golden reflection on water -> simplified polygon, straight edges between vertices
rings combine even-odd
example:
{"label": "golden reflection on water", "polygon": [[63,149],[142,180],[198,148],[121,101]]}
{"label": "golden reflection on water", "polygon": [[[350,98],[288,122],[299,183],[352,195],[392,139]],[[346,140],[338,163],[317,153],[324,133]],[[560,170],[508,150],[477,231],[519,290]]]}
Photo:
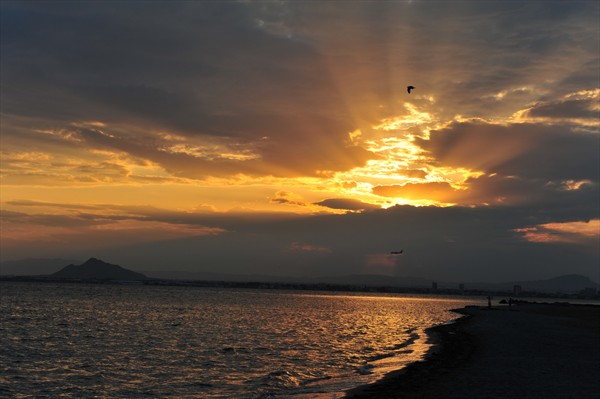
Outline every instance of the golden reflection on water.
{"label": "golden reflection on water", "polygon": [[1,283],[0,341],[0,396],[25,397],[43,392],[50,397],[92,397],[231,398],[256,398],[262,395],[281,397],[293,394],[323,392],[337,392],[379,377],[385,372],[422,358],[428,347],[423,330],[434,324],[444,323],[456,317],[445,310],[462,306],[470,302],[453,299],[438,299],[373,295],[338,295],[261,290],[237,290],[166,287],[66,284],[31,284]]}

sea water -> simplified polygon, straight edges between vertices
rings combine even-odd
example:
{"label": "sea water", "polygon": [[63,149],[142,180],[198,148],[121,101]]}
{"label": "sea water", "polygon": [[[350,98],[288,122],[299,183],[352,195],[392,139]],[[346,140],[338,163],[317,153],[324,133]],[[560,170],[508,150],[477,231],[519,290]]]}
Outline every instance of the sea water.
{"label": "sea water", "polygon": [[405,297],[397,295],[355,294],[270,290],[249,290],[185,287],[1,282],[0,287],[0,397],[13,398],[253,398],[341,398],[343,390],[376,380],[387,372],[423,358],[429,347],[424,330],[433,325],[448,323],[459,316],[448,311],[475,302],[468,299]]}

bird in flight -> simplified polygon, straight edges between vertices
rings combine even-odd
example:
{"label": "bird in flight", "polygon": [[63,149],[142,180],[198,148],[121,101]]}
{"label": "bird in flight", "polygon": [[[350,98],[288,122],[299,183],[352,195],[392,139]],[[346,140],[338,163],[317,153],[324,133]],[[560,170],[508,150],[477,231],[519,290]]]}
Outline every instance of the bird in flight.
{"label": "bird in flight", "polygon": [[399,250],[401,251],[391,251],[390,254],[395,255],[399,255],[403,254],[403,250]]}
{"label": "bird in flight", "polygon": [[407,86],[407,92],[410,94],[413,89],[415,89],[415,87],[411,85]]}

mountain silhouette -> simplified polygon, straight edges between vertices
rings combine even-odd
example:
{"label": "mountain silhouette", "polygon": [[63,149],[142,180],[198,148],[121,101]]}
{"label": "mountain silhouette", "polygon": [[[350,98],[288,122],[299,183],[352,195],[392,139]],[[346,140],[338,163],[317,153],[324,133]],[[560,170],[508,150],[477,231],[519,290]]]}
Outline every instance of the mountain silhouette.
{"label": "mountain silhouette", "polygon": [[511,291],[515,285],[520,285],[523,291],[545,293],[576,293],[587,288],[600,289],[600,284],[592,281],[589,277],[575,274],[569,274],[543,280],[533,280],[507,281],[499,283],[491,283],[479,282],[467,283],[468,288],[472,288],[486,290],[500,290]]}
{"label": "mountain silhouette", "polygon": [[533,291],[548,292],[576,292],[586,288],[600,288],[600,285],[594,282],[587,277],[575,274],[566,275],[560,276],[545,280],[540,280],[520,282],[516,283],[522,285],[524,289],[528,289]]}
{"label": "mountain silhouette", "polygon": [[72,279],[90,279],[113,280],[144,280],[148,278],[143,274],[135,272],[124,268],[120,266],[104,262],[102,260],[92,257],[84,263],[80,265],[71,264],[56,272],[50,275],[53,277]]}

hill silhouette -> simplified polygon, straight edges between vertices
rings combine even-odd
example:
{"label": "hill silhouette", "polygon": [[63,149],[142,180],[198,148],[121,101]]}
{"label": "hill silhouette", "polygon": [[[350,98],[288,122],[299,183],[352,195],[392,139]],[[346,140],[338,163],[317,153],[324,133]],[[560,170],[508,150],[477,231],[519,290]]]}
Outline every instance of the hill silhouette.
{"label": "hill silhouette", "polygon": [[56,272],[50,275],[53,277],[72,279],[90,279],[113,280],[144,280],[148,278],[143,274],[135,272],[124,268],[120,266],[104,262],[102,260],[92,257],[82,264],[78,265],[71,264]]}
{"label": "hill silhouette", "polygon": [[600,285],[594,282],[590,279],[588,277],[575,274],[566,275],[560,276],[545,280],[541,280],[521,282],[524,289],[543,292],[555,292],[559,291],[568,292],[575,292],[587,288],[600,288]]}
{"label": "hill silhouette", "polygon": [[543,280],[534,280],[510,281],[499,283],[467,283],[468,287],[475,287],[486,290],[502,290],[511,291],[515,285],[520,285],[524,291],[546,293],[575,293],[588,288],[600,289],[600,284],[592,281],[589,277],[575,274],[569,274]]}

